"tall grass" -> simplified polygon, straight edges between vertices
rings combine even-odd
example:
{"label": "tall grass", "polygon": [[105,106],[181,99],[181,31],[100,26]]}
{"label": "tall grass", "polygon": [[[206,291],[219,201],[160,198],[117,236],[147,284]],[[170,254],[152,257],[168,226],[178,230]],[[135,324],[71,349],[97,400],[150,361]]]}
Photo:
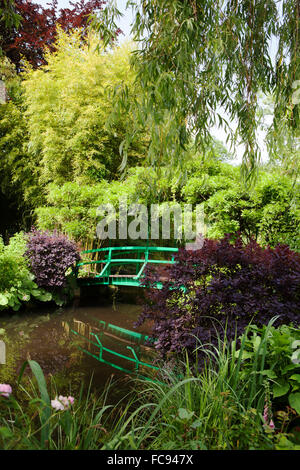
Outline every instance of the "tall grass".
{"label": "tall grass", "polygon": [[[266,432],[263,426],[263,413],[265,397],[264,377],[261,373],[264,369],[269,331],[276,318],[269,323],[251,359],[251,368],[247,363],[247,374],[242,366],[247,358],[245,347],[248,331],[242,336],[240,343],[236,340],[231,343],[219,340],[217,347],[210,345],[199,345],[196,352],[196,362],[190,363],[188,356],[171,371],[166,368],[162,369],[160,381],[151,382],[134,378],[135,396],[127,396],[114,406],[108,404],[109,393],[114,383],[108,383],[100,397],[92,397],[89,386],[85,393],[81,390],[80,394],[72,408],[58,412],[51,409],[50,399],[43,373],[38,364],[31,360],[25,363],[20,375],[21,378],[26,365],[30,365],[34,378],[23,390],[29,400],[26,409],[12,399],[4,403],[8,405],[6,415],[0,410],[0,447],[8,449],[92,449],[133,450],[142,449],[159,450],[184,449],[188,450],[205,449],[213,450],[218,449],[274,449],[272,434]],[[50,385],[50,396],[59,395],[54,382]]]}
{"label": "tall grass", "polygon": [[154,383],[142,383],[143,392],[139,397],[139,405],[133,413],[124,420],[114,434],[113,439],[105,444],[106,449],[213,449],[270,449],[274,448],[271,435],[265,432],[263,425],[263,412],[265,396],[263,377],[260,373],[264,368],[268,330],[274,322],[276,317],[269,324],[265,334],[254,355],[252,362],[252,369],[247,375],[243,374],[243,363],[245,356],[245,345],[247,330],[243,336],[237,351],[237,340],[229,344],[220,340],[218,346],[214,348],[210,345],[198,345],[198,356],[207,355],[202,368],[192,367],[187,358],[180,368],[185,372],[179,381],[178,370],[164,374],[166,384]]}
{"label": "tall grass", "polygon": [[23,449],[38,450],[42,449],[57,450],[91,450],[101,448],[109,437],[112,429],[118,425],[123,413],[127,414],[133,399],[128,395],[126,401],[113,406],[107,403],[112,386],[117,386],[116,382],[108,382],[102,393],[97,397],[91,393],[92,380],[85,391],[83,384],[79,394],[75,399],[74,405],[68,409],[57,411],[52,408],[50,397],[60,396],[56,387],[55,379],[51,379],[48,392],[45,378],[41,368],[35,361],[26,361],[22,367],[19,379],[21,381],[26,365],[30,367],[33,374],[33,378],[27,378],[26,386],[19,382],[19,388],[25,397],[21,404],[12,395],[9,399],[0,397],[0,449]]}

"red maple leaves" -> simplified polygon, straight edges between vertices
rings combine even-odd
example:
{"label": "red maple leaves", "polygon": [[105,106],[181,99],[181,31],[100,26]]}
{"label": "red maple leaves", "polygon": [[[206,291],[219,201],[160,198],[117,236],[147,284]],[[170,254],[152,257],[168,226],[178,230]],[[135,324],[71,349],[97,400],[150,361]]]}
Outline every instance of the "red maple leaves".
{"label": "red maple leaves", "polygon": [[63,30],[69,31],[75,28],[83,28],[83,35],[85,34],[89,16],[91,14],[101,10],[106,1],[102,0],[78,0],[70,3],[70,7],[58,10],[58,0],[50,0],[46,8],[29,0],[15,0],[15,12],[21,16],[22,20],[18,29],[14,27],[5,29],[1,32],[0,45],[5,53],[16,66],[18,71],[22,70],[21,60],[24,56],[35,68],[45,63],[44,54],[44,46],[52,48],[56,37],[57,25],[60,25]]}

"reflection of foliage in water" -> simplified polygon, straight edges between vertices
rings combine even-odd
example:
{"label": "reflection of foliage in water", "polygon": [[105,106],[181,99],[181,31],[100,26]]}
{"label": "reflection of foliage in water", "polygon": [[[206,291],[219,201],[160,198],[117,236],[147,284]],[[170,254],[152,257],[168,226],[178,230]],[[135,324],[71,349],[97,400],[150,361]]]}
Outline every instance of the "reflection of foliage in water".
{"label": "reflection of foliage in water", "polygon": [[[89,360],[84,353],[76,347],[79,343],[77,339],[69,336],[69,325],[62,310],[58,310],[49,314],[39,315],[33,313],[3,317],[1,324],[1,339],[5,342],[7,353],[6,364],[0,366],[0,383],[10,383],[15,390],[20,368],[23,362],[28,356],[42,365],[48,385],[54,380],[61,393],[68,395],[78,393],[83,382],[87,387],[92,378],[94,365],[97,378],[92,388],[96,389],[103,388],[105,381],[109,379],[109,374],[104,374],[102,386],[101,373],[99,377],[99,363],[93,359]],[[81,322],[81,327],[85,327],[85,323]],[[99,378],[101,383],[99,388]],[[22,400],[21,396],[17,397]]]}
{"label": "reflection of foliage in water", "polygon": [[[107,365],[100,363],[92,357],[88,356],[77,348],[80,344],[80,340],[70,333],[70,326],[74,326],[74,319],[83,332],[88,333],[92,326],[91,315],[109,320],[114,316],[113,322],[126,328],[130,329],[136,319],[138,307],[134,305],[121,304],[114,310],[111,305],[104,307],[77,309],[58,309],[50,311],[45,308],[12,316],[8,315],[2,316],[0,322],[0,338],[6,342],[8,351],[8,360],[7,365],[0,365],[0,383],[10,383],[15,391],[18,375],[23,361],[29,358],[39,363],[45,375],[48,385],[54,380],[61,394],[74,396],[78,394],[82,383],[87,390],[92,378],[92,391],[97,396],[103,391],[107,382],[112,379],[114,384],[110,391],[109,401],[115,403],[129,392],[132,386],[132,374],[128,375]],[[27,369],[22,382],[28,381],[31,373]],[[25,400],[24,393],[18,399]],[[118,348],[118,343],[113,345]]]}
{"label": "reflection of foliage in water", "polygon": [[15,383],[17,379],[18,370],[22,362],[25,358],[26,353],[25,350],[29,343],[31,335],[35,328],[51,318],[49,314],[47,315],[41,315],[33,317],[15,315],[11,317],[2,317],[1,326],[1,339],[6,343],[6,364],[1,366],[0,371],[0,382],[6,382]]}
{"label": "reflection of foliage in water", "polygon": [[14,383],[16,376],[16,364],[20,359],[20,346],[21,340],[18,341],[10,339],[5,332],[5,333],[0,336],[1,340],[5,341],[6,349],[6,363],[0,366],[0,383]]}

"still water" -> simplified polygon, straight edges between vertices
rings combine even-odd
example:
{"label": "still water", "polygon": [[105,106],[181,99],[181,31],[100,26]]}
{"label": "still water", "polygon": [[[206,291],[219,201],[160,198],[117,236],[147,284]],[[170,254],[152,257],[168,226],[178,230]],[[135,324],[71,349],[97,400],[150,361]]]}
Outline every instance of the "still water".
{"label": "still water", "polygon": [[[90,344],[77,335],[72,333],[73,330],[88,338],[91,332],[97,331],[98,321],[103,321],[126,329],[135,331],[145,334],[149,334],[151,330],[151,323],[145,324],[141,327],[136,329],[134,325],[142,309],[140,305],[115,301],[102,302],[98,300],[89,305],[76,302],[69,308],[55,308],[24,312],[13,315],[0,315],[0,338],[6,342],[6,365],[0,365],[0,382],[15,384],[21,366],[27,358],[37,361],[40,365],[46,377],[54,376],[60,394],[77,394],[83,382],[87,388],[92,378],[92,390],[98,394],[102,392],[107,382],[112,378],[114,385],[110,390],[110,401],[118,400],[128,392],[132,386],[132,375],[102,363],[93,357],[81,351],[78,346],[83,347],[93,353],[97,353]],[[109,337],[108,342],[104,346],[123,353],[126,344],[114,337]],[[124,368],[133,370],[134,364],[121,358],[112,357],[107,359]]]}

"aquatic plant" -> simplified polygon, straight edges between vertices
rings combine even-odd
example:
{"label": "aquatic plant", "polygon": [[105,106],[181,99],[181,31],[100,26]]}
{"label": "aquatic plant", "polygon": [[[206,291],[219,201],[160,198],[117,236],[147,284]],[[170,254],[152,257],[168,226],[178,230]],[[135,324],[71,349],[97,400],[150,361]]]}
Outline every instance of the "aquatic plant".
{"label": "aquatic plant", "polygon": [[[198,344],[198,349],[203,351],[207,358],[204,369],[193,368],[187,356],[173,368],[164,367],[162,371],[163,381],[148,382],[142,379],[133,379],[136,394],[125,397],[115,406],[106,404],[110,383],[97,398],[90,395],[90,386],[83,398],[83,387],[77,397],[59,395],[54,382],[47,385],[43,372],[38,363],[30,360],[24,363],[20,373],[19,382],[28,364],[36,380],[27,382],[26,386],[18,385],[30,401],[21,406],[12,395],[0,398],[0,449],[58,449],[138,450],[144,449],[155,450],[251,450],[300,449],[299,437],[295,428],[290,429],[296,411],[285,413],[283,404],[279,411],[274,412],[274,397],[270,386],[272,379],[265,373],[268,356],[267,344],[276,318],[273,318],[266,327],[266,332],[257,348],[248,356],[250,327],[241,338],[239,350],[237,341],[229,342],[219,338],[217,347]],[[289,345],[282,344],[282,356],[289,350]],[[57,398],[50,400],[52,393]]]}

